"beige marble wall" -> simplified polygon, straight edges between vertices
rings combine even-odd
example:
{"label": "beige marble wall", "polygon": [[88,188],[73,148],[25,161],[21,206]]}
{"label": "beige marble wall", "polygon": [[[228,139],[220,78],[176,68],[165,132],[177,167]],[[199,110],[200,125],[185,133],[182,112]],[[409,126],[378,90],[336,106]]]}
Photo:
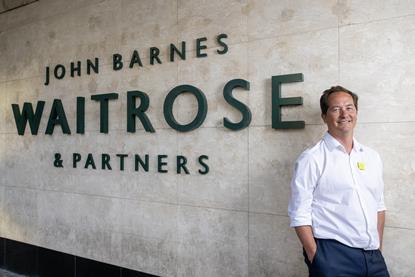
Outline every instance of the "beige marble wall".
{"label": "beige marble wall", "polygon": [[[299,242],[288,224],[287,208],[292,165],[299,153],[319,139],[326,129],[320,120],[318,99],[321,91],[333,84],[341,84],[360,94],[359,125],[356,133],[360,141],[378,150],[384,161],[385,194],[388,213],[385,231],[384,253],[392,276],[412,276],[414,269],[415,225],[411,219],[415,208],[413,139],[415,127],[412,110],[415,66],[414,43],[415,4],[411,1],[355,1],[331,0],[303,1],[235,0],[221,1],[103,0],[85,1],[43,0],[0,15],[0,236],[22,241],[162,276],[306,276]],[[163,101],[171,88],[182,84],[191,84],[201,89],[207,97],[208,113],[203,125],[192,132],[180,133],[170,128],[163,118]],[[271,75],[303,73],[305,82],[283,85],[283,97],[302,96],[305,104],[298,107],[283,108],[283,120],[305,120],[307,126],[302,130],[272,130],[271,125]],[[223,128],[223,117],[239,122],[241,114],[226,103],[221,94],[226,81],[242,77],[250,82],[250,91],[235,90],[233,95],[251,108],[252,120],[249,128],[236,132]],[[156,132],[147,134],[137,120],[137,133],[126,133],[126,93],[130,90],[142,90],[150,96],[150,106],[147,112]],[[40,101],[46,101],[38,136],[17,134],[10,104]],[[95,58],[100,57],[100,74],[86,75],[84,67],[81,77],[52,80],[49,86],[43,86],[45,66]],[[58,126],[52,136],[44,134],[54,98],[62,99],[72,134],[64,136]],[[119,100],[110,102],[109,134],[99,134],[99,105],[89,99],[91,94],[118,92]],[[177,98],[173,111],[179,122],[188,123],[196,113],[195,99],[187,94]],[[86,97],[86,134],[76,134],[76,96]],[[88,153],[95,154],[97,169],[72,168],[70,157],[75,152],[81,153],[84,161]],[[187,42],[186,60],[168,61],[168,44]],[[150,172],[134,171],[133,154],[150,154]],[[196,58],[195,39],[207,36],[207,58]],[[176,174],[176,155],[187,156],[190,175]],[[228,53],[218,56],[215,38],[220,33],[227,34]],[[198,175],[198,156],[208,154],[210,171],[207,175]],[[148,49],[153,46],[160,48],[162,64],[150,65]],[[168,173],[157,173],[157,154],[168,154]],[[118,72],[112,69],[112,53],[121,53],[124,58],[124,68]],[[127,68],[133,50],[139,51],[144,67]],[[110,153],[113,170],[101,170],[100,153]],[[53,156],[58,151],[64,158],[64,168],[53,168]],[[116,154],[129,154],[122,172]]]}

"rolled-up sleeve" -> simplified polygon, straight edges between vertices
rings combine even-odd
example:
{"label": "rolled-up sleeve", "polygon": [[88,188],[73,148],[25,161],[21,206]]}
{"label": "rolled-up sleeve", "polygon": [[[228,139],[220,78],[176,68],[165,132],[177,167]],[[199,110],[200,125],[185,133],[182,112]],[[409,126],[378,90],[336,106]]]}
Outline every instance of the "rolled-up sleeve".
{"label": "rolled-up sleeve", "polygon": [[386,209],[384,198],[384,190],[383,171],[383,164],[381,159],[379,155],[377,155],[378,160],[379,164],[379,180],[378,182],[380,187],[379,188],[380,193],[379,193],[377,210],[378,212],[383,211],[387,210]]}
{"label": "rolled-up sleeve", "polygon": [[304,152],[298,159],[295,164],[293,175],[290,186],[291,188],[291,195],[288,208],[288,214],[290,218],[290,227],[302,226],[307,225],[312,225],[312,211],[313,193],[319,178],[318,164],[308,152]]}

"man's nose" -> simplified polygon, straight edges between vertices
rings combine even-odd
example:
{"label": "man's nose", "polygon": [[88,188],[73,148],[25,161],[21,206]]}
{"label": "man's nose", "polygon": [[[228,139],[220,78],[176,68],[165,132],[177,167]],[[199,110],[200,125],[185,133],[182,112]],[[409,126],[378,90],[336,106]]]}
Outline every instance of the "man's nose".
{"label": "man's nose", "polygon": [[340,112],[346,114],[350,112],[348,108],[349,107],[341,107],[340,110]]}
{"label": "man's nose", "polygon": [[346,108],[341,108],[340,111],[340,116],[343,116],[347,114],[347,112]]}

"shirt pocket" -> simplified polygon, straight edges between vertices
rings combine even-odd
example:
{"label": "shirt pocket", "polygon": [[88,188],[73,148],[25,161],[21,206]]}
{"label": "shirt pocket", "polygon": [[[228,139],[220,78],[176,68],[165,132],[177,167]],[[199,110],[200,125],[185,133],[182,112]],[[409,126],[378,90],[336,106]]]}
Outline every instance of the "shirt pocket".
{"label": "shirt pocket", "polygon": [[359,180],[358,181],[360,186],[366,190],[372,195],[376,198],[378,197],[381,190],[382,185],[382,181],[380,176],[379,169],[368,166],[367,167],[366,165],[365,170],[360,170],[358,173]]}

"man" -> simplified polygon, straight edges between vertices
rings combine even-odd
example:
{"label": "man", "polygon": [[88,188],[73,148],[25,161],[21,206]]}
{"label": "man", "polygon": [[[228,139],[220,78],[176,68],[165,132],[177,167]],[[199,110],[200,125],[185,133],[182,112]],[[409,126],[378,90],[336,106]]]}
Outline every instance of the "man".
{"label": "man", "polygon": [[357,120],[358,96],[352,92],[340,86],[335,86],[323,92],[320,99],[321,115],[328,128],[327,132],[319,143],[303,152],[296,162],[293,178],[291,184],[291,197],[288,209],[291,222],[303,246],[305,261],[308,267],[310,276],[327,277],[344,276],[357,277],[361,276],[374,277],[385,277],[389,275],[385,262],[381,253],[383,232],[385,219],[385,208],[383,194],[382,163],[377,152],[357,142],[354,138],[353,133]]}

